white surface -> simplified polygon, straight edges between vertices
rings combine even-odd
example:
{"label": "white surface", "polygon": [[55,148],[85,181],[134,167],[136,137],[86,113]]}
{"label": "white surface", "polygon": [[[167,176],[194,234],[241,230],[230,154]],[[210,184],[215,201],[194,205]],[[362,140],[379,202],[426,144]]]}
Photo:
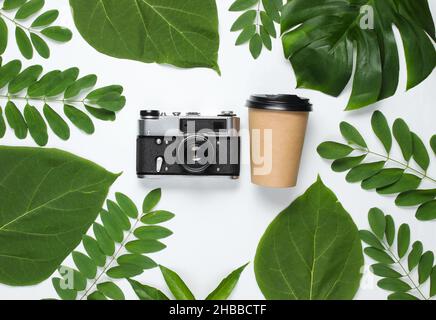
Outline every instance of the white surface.
{"label": "white surface", "polygon": [[[139,205],[147,192],[153,188],[163,187],[163,198],[160,207],[175,212],[178,217],[168,225],[175,233],[167,242],[168,249],[153,257],[160,263],[177,271],[189,285],[197,298],[203,298],[232,270],[249,261],[253,261],[258,241],[268,225],[278,213],[306,190],[320,174],[326,184],[333,189],[346,209],[350,212],[359,228],[367,228],[367,211],[375,205],[393,215],[397,224],[405,222],[411,224],[413,240],[422,240],[427,250],[436,250],[435,223],[415,221],[414,210],[399,209],[394,205],[393,198],[380,196],[373,192],[363,191],[359,185],[349,185],[343,175],[331,171],[329,162],[322,160],[315,151],[318,144],[328,139],[340,140],[338,125],[343,120],[350,121],[364,132],[370,144],[382,150],[370,130],[370,117],[374,109],[381,109],[391,122],[398,117],[404,118],[416,132],[428,142],[435,129],[436,73],[432,74],[424,83],[409,92],[405,92],[405,67],[402,63],[401,85],[396,96],[362,111],[347,113],[343,111],[348,99],[350,89],[337,99],[314,91],[294,90],[295,78],[289,64],[283,57],[280,41],[275,41],[273,52],[264,52],[257,61],[252,60],[247,47],[234,47],[237,34],[228,32],[237,15],[226,11],[232,0],[219,0],[221,44],[219,58],[222,76],[208,69],[181,70],[170,67],[119,60],[99,54],[80,37],[72,21],[67,1],[48,0],[47,7],[61,9],[60,22],[74,30],[74,40],[65,45],[52,45],[52,57],[47,61],[36,58],[31,63],[41,63],[46,70],[63,69],[74,66],[80,67],[82,75],[95,72],[99,77],[99,86],[116,83],[124,86],[128,104],[114,123],[97,122],[95,135],[87,136],[74,128],[69,142],[63,142],[51,135],[48,147],[61,148],[96,162],[114,172],[125,172],[112,187],[110,197],[117,190],[132,196]],[[292,190],[269,190],[250,185],[248,164],[243,166],[240,181],[208,179],[175,179],[139,181],[135,173],[135,154],[136,122],[141,108],[156,108],[167,111],[197,111],[213,115],[222,110],[232,109],[242,117],[242,128],[247,127],[247,111],[244,105],[248,96],[254,93],[294,93],[309,97],[314,105],[302,162],[299,186]],[[56,296],[49,280],[35,287],[15,288],[0,285],[0,299],[38,299]],[[233,295],[232,299],[263,299],[254,277],[253,264],[249,265]],[[371,280],[358,292],[357,299],[384,299],[387,293],[377,288]],[[167,291],[158,270],[143,273],[139,280]],[[35,146],[32,141],[17,142],[10,129],[1,144]],[[21,57],[12,40],[3,61]],[[248,163],[248,140],[244,138],[243,159]],[[126,284],[122,283],[130,298],[136,298]],[[430,173],[436,176],[436,162],[433,161]],[[436,14],[436,3],[430,0],[433,14]]]}

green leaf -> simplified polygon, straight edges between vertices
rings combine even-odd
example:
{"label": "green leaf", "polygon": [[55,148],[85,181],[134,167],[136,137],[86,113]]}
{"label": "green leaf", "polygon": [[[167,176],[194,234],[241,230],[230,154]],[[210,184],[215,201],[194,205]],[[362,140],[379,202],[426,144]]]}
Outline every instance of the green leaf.
{"label": "green leaf", "polygon": [[63,27],[57,26],[51,26],[53,27],[48,27],[40,31],[42,32],[40,33],[47,37],[58,42],[69,42],[72,38],[72,32],[68,29]]}
{"label": "green leaf", "polygon": [[350,124],[346,122],[341,122],[340,127],[341,134],[342,134],[344,138],[348,141],[348,143],[354,144],[360,146],[364,148],[367,148],[367,144],[362,136],[355,127]]}
{"label": "green leaf", "polygon": [[410,243],[410,227],[406,224],[402,224],[399,229],[398,234],[398,250],[397,250],[399,258],[403,258],[405,256],[409,249]]}
{"label": "green leaf", "polygon": [[389,154],[392,148],[392,134],[387,120],[385,116],[379,111],[374,111],[373,115],[371,120],[372,128],[374,132],[378,138],[382,143],[387,153]]}
{"label": "green leaf", "polygon": [[262,41],[263,44],[267,49],[271,51],[272,49],[272,43],[271,36],[266,32],[264,27],[262,25],[260,28],[260,34]]}
{"label": "green leaf", "polygon": [[50,56],[50,50],[46,42],[40,37],[34,33],[30,33],[30,35],[31,41],[34,47],[40,56],[46,59],[48,59]]}
{"label": "green leaf", "polygon": [[114,300],[125,300],[125,297],[122,291],[117,285],[112,282],[105,282],[103,283],[97,284],[97,287],[98,291],[108,298]]}
{"label": "green leaf", "polygon": [[436,266],[434,267],[433,267],[430,279],[430,297],[434,297],[436,294]]}
{"label": "green leaf", "polygon": [[386,219],[384,214],[380,209],[376,208],[371,208],[368,214],[368,219],[371,229],[378,238],[378,239],[382,240],[384,237],[385,232],[386,228]]}
{"label": "green leaf", "polygon": [[263,11],[261,11],[260,14],[261,21],[263,26],[267,32],[271,37],[276,38],[277,34],[274,23],[270,17]]}
{"label": "green leaf", "polygon": [[254,59],[257,59],[260,55],[263,47],[263,43],[260,35],[258,34],[256,34],[251,38],[249,48],[250,46],[250,51]]}
{"label": "green leaf", "polygon": [[35,82],[37,81],[43,70],[41,66],[40,65],[36,65],[34,66],[28,67],[28,68],[24,70],[10,82],[9,81],[8,92],[11,94],[16,94],[20,92],[24,89],[27,88]]}
{"label": "green leaf", "polygon": [[89,279],[93,279],[96,277],[97,271],[97,267],[93,260],[91,259],[87,256],[79,252],[73,252],[72,255],[74,262],[79,270],[85,277]]}
{"label": "green leaf", "polygon": [[111,173],[91,162],[66,152],[54,149],[0,146],[0,177],[2,184],[0,195],[0,216],[4,218],[0,222],[0,233],[3,241],[9,245],[0,247],[0,283],[16,286],[33,285],[47,279],[79,244],[83,236],[98,216],[109,189],[118,176]]}
{"label": "green leaf", "polygon": [[69,139],[70,137],[70,130],[68,125],[59,114],[54,111],[49,105],[45,104],[43,108],[43,111],[45,118],[51,129],[58,137],[65,141]]}
{"label": "green leaf", "polygon": [[90,107],[92,106],[85,105],[86,110],[94,117],[100,120],[105,121],[115,121],[116,117],[116,116],[115,112],[106,110],[105,109]]}
{"label": "green leaf", "polygon": [[135,241],[128,242],[125,246],[127,250],[128,251],[135,254],[140,254],[153,253],[158,252],[166,248],[166,245],[156,240],[133,240]]}
{"label": "green leaf", "polygon": [[25,4],[27,0],[5,0],[3,4],[3,10],[12,10],[16,9],[20,7],[24,4]]}
{"label": "green leaf", "polygon": [[365,230],[360,230],[359,232],[360,238],[362,241],[372,247],[374,247],[381,250],[384,250],[384,248],[380,241],[379,240],[372,232]]}
{"label": "green leaf", "polygon": [[412,132],[411,135],[412,135],[413,147],[413,158],[418,165],[426,172],[429,167],[430,163],[430,159],[429,154],[423,142],[416,134]]}
{"label": "green leaf", "polygon": [[432,272],[434,261],[434,256],[433,252],[429,251],[426,251],[422,256],[418,266],[419,284],[423,284],[430,276]]}
{"label": "green leaf", "polygon": [[169,300],[169,298],[163,293],[159,290],[149,286],[143,285],[136,281],[131,279],[128,279],[129,282],[136,294],[140,300]]}
{"label": "green leaf", "polygon": [[106,299],[105,295],[98,291],[96,291],[87,296],[87,300],[94,301],[100,301],[107,300],[107,297]]}
{"label": "green leaf", "polygon": [[[399,60],[398,47],[392,25],[395,24],[401,35],[407,62],[408,88],[415,86],[428,77],[435,67],[436,55],[433,42],[435,38],[433,17],[426,1],[370,1],[372,11],[368,13],[363,5],[369,1],[316,1],[294,0],[287,2],[282,11],[281,24],[283,45],[286,58],[290,60],[297,79],[298,87],[317,90],[336,97],[345,89],[354,73],[353,89],[347,109],[352,110],[366,106],[394,95],[399,84]],[[361,25],[367,21],[374,21],[374,26]],[[354,64],[356,68],[353,74]]]}
{"label": "green leaf", "polygon": [[28,36],[24,30],[17,26],[15,30],[15,36],[18,47],[21,53],[25,58],[29,60],[33,58],[33,49],[31,41]]}
{"label": "green leaf", "polygon": [[252,7],[259,3],[260,0],[236,0],[231,6],[229,9],[229,11],[243,11]]}
{"label": "green leaf", "polygon": [[233,32],[238,31],[243,29],[254,24],[257,16],[257,11],[255,10],[249,10],[242,14],[234,23],[231,28],[232,33]]}
{"label": "green leaf", "polygon": [[112,268],[107,271],[107,276],[114,279],[122,279],[134,277],[139,275],[143,273],[143,269],[139,267],[134,265],[126,264],[127,265],[123,265],[117,266]]}
{"label": "green leaf", "polygon": [[138,210],[135,204],[129,197],[122,193],[118,192],[115,195],[117,203],[118,203],[119,207],[123,210],[126,215],[133,219],[137,219],[138,215]]}
{"label": "green leaf", "polygon": [[395,262],[387,253],[376,248],[368,247],[364,249],[365,254],[374,260],[381,263],[386,264],[392,264]]}
{"label": "green leaf", "polygon": [[162,210],[157,211],[151,212],[143,216],[141,220],[143,224],[148,224],[153,225],[158,224],[169,221],[170,220],[176,216],[172,213],[167,211]]}
{"label": "green leaf", "polygon": [[44,94],[48,97],[52,97],[57,96],[63,93],[71,85],[75,82],[80,72],[78,68],[71,68],[61,72],[61,73],[56,81],[53,81],[52,86],[48,87],[46,93]]}
{"label": "green leaf", "polygon": [[96,84],[97,80],[97,76],[95,75],[89,75],[75,81],[72,85],[68,87],[64,94],[64,98],[67,99],[75,97],[79,94],[82,90],[94,87]]}
{"label": "green leaf", "polygon": [[59,11],[57,10],[50,10],[46,12],[45,12],[36,18],[33,22],[31,26],[32,28],[36,28],[43,27],[47,26],[55,22],[59,15]]}
{"label": "green leaf", "polygon": [[436,197],[436,189],[432,189],[430,190],[415,190],[402,193],[397,197],[395,202],[397,206],[415,206],[420,205],[432,200]]}
{"label": "green leaf", "polygon": [[64,112],[65,114],[72,123],[78,128],[88,134],[92,134],[95,132],[95,128],[93,123],[89,116],[87,115],[83,112],[73,106],[69,105],[64,105]]}
{"label": "green leaf", "polygon": [[0,138],[3,138],[5,134],[6,130],[6,126],[5,121],[3,117],[3,112],[1,106],[0,108]]}
{"label": "green leaf", "polygon": [[82,243],[87,253],[96,264],[100,267],[104,267],[106,262],[106,257],[101,250],[97,241],[94,239],[86,235],[84,235],[82,241]]}
{"label": "green leaf", "polygon": [[[352,299],[358,290],[361,276],[360,272],[363,262],[362,248],[357,228],[350,216],[339,203],[337,197],[319,180],[309,188],[304,195],[298,198],[272,222],[263,236],[258,246],[254,266],[257,282],[265,298],[287,300],[292,299],[335,300]],[[330,264],[334,261],[335,268]]]}
{"label": "green leaf", "polygon": [[120,256],[117,260],[118,264],[121,265],[133,265],[138,267],[142,269],[143,270],[151,269],[157,267],[157,264],[150,258],[146,256],[138,254],[125,254],[127,255]]}
{"label": "green leaf", "polygon": [[93,228],[94,234],[96,238],[96,240],[102,252],[107,256],[111,256],[114,254],[115,250],[115,244],[113,240],[110,237],[104,228],[104,227],[97,223],[94,223]]}
{"label": "green leaf", "polygon": [[391,278],[400,278],[402,277],[401,273],[398,272],[394,270],[389,266],[384,264],[375,264],[371,266],[372,272],[376,275],[380,277]]}
{"label": "green leaf", "polygon": [[61,75],[61,71],[57,70],[56,70],[49,72],[44,75],[37,81],[33,83],[28,87],[27,91],[27,95],[30,97],[45,97],[46,93],[48,92],[49,88],[51,88],[58,82],[59,78]]}
{"label": "green leaf", "polygon": [[45,2],[44,0],[30,0],[21,6],[19,10],[17,12],[15,16],[16,21],[17,20],[22,20],[27,19],[27,18],[41,10],[44,6]]}
{"label": "green leaf", "polygon": [[112,213],[115,217],[116,216],[119,222],[121,228],[126,231],[130,230],[131,226],[131,224],[129,219],[127,215],[118,205],[118,204],[111,200],[107,200],[107,205],[108,211]]}
{"label": "green leaf", "polygon": [[435,155],[436,155],[436,135],[432,136],[432,137],[430,141],[430,145]]}
{"label": "green leaf", "polygon": [[14,130],[15,136],[19,139],[25,139],[27,136],[28,130],[27,125],[22,114],[21,113],[14,103],[10,101],[9,100],[5,108],[5,115],[8,123],[10,127]]}
{"label": "green leaf", "polygon": [[252,26],[245,27],[240,34],[237,39],[235,45],[239,46],[248,42],[255,36],[256,32],[256,26],[254,25],[250,25]]}
{"label": "green leaf", "polygon": [[369,178],[364,180],[361,185],[363,189],[368,190],[376,189],[381,188],[394,184],[400,180],[404,173],[404,169],[392,168],[387,168],[389,169],[384,169],[379,172],[373,176]]}
{"label": "green leaf", "polygon": [[423,244],[419,241],[417,241],[413,244],[412,249],[408,256],[408,267],[409,271],[411,271],[417,266],[418,266],[420,260],[423,253]]}
{"label": "green leaf", "polygon": [[145,240],[157,240],[166,238],[172,235],[173,233],[172,231],[166,228],[159,226],[145,226],[137,228],[134,232],[134,234],[138,239]]}
{"label": "green leaf", "polygon": [[52,281],[53,286],[55,289],[57,293],[62,300],[75,300],[77,296],[77,291],[76,291],[72,289],[63,288],[63,280],[58,278],[53,278]]}
{"label": "green leaf", "polygon": [[160,269],[167,285],[171,292],[177,300],[195,300],[194,296],[190,290],[181,278],[173,271],[163,266],[160,266]]}
{"label": "green leaf", "polygon": [[116,243],[120,243],[123,242],[124,238],[124,234],[122,229],[119,225],[119,221],[116,216],[112,213],[103,210],[100,215],[102,221],[104,226],[108,234]]}
{"label": "green leaf", "polygon": [[385,187],[380,188],[376,189],[379,194],[397,194],[402,192],[406,192],[412,190],[417,189],[421,183],[421,178],[411,174],[403,174],[399,180],[393,184]]}
{"label": "green leaf", "polygon": [[237,269],[230,274],[224,279],[221,282],[216,289],[207,296],[206,300],[227,300],[229,296],[230,296],[237,284],[242,273],[248,264],[245,264],[245,265]]}
{"label": "green leaf", "polygon": [[428,221],[435,220],[436,218],[436,200],[433,200],[421,205],[418,209],[416,214],[416,218],[421,221]]}
{"label": "green leaf", "polygon": [[102,108],[106,110],[115,112],[119,111],[125,106],[126,102],[126,98],[123,96],[121,96],[117,93],[109,93],[94,102],[93,103]]}
{"label": "green leaf", "polygon": [[344,172],[353,168],[360,164],[366,157],[366,155],[361,155],[363,156],[349,157],[343,158],[335,160],[332,164],[332,170],[336,172]]}
{"label": "green leaf", "polygon": [[388,215],[384,218],[386,218],[386,227],[385,234],[386,240],[388,244],[391,247],[393,245],[395,238],[396,232],[395,227],[395,223],[392,217],[393,216]]}
{"label": "green leaf", "polygon": [[24,117],[30,134],[36,143],[40,146],[45,146],[48,142],[48,137],[47,126],[42,116],[38,110],[33,106],[26,104],[24,111]]}
{"label": "green leaf", "polygon": [[74,290],[79,292],[85,290],[87,286],[87,279],[78,271],[74,269],[67,267],[61,266],[58,270],[65,282],[70,280],[73,281],[72,286]]}
{"label": "green leaf", "polygon": [[380,280],[377,284],[379,287],[385,290],[396,292],[406,292],[410,290],[412,290],[411,289],[410,285],[399,279],[393,278],[387,278]]}
{"label": "green leaf", "polygon": [[281,1],[262,0],[262,3],[265,10],[269,17],[275,21],[275,22],[280,23],[281,17],[280,18],[279,6],[280,8],[283,6],[283,2],[279,3]]}
{"label": "green leaf", "polygon": [[7,25],[2,17],[0,17],[0,55],[4,54],[4,53],[6,50],[8,42],[8,29]]}
{"label": "green leaf", "polygon": [[397,292],[388,296],[388,300],[408,301],[412,301],[419,300],[418,298],[410,294],[402,292]]}
{"label": "green leaf", "polygon": [[[141,61],[147,63],[169,64],[183,68],[205,67],[213,69],[219,73],[218,58],[219,40],[217,7],[215,0],[188,1],[170,1],[160,0],[152,2],[148,1],[141,1],[132,6],[132,0],[108,0],[103,7],[100,0],[69,0],[75,24],[82,37],[99,52],[113,57]],[[88,27],[91,26],[108,26],[102,29]]]}
{"label": "green leaf", "polygon": [[336,159],[343,158],[347,156],[355,150],[351,147],[347,145],[341,144],[336,142],[332,142],[328,141],[330,142],[325,142],[319,145],[317,149],[317,151],[321,157],[325,158],[326,159]]}
{"label": "green leaf", "polygon": [[16,76],[20,73],[21,67],[21,62],[18,60],[14,60],[0,67],[0,89],[4,87],[11,81],[16,78]]}
{"label": "green leaf", "polygon": [[86,100],[94,102],[111,93],[116,93],[120,96],[123,92],[123,87],[118,85],[110,85],[112,86],[108,86],[101,88],[96,89],[91,92],[86,96]]}
{"label": "green leaf", "polygon": [[142,212],[144,213],[148,213],[155,208],[160,201],[161,197],[161,189],[159,188],[160,189],[155,189],[150,192],[144,199],[142,207]]}
{"label": "green leaf", "polygon": [[401,149],[403,156],[404,157],[407,162],[411,159],[413,152],[413,142],[412,135],[408,126],[405,122],[405,121],[401,119],[397,119],[394,123],[393,128],[393,133],[395,138]]}

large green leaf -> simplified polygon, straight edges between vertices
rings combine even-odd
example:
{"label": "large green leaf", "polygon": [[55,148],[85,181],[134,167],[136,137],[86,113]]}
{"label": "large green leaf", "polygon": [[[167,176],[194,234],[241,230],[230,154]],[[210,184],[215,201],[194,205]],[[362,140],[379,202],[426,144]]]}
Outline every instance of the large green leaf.
{"label": "large green leaf", "polygon": [[81,34],[88,43],[100,52],[118,58],[136,60],[148,63],[156,62],[162,64],[171,64],[181,68],[204,67],[211,68],[219,72],[219,68],[217,63],[219,43],[217,8],[214,0],[139,0],[135,1],[127,0],[70,0],[76,26]]}
{"label": "large green leaf", "polygon": [[[347,85],[353,73],[353,51],[357,49],[356,66],[351,97],[347,107],[348,110],[358,109],[394,95],[398,86],[399,78],[399,58],[398,49],[393,30],[393,25],[397,26],[401,34],[406,58],[409,89],[419,84],[430,75],[436,64],[436,52],[434,48],[435,28],[427,0],[340,0],[289,0],[283,9],[281,23],[285,55],[290,61],[296,74],[298,87],[313,89],[335,96],[339,95]],[[367,18],[371,20],[372,12],[374,25],[365,25]]]}
{"label": "large green leaf", "polygon": [[0,152],[0,282],[10,285],[19,286],[36,284],[48,278],[68,255],[80,242],[84,233],[88,230],[97,216],[107,195],[109,188],[118,176],[111,173],[91,162],[68,153],[53,149],[42,149],[1,146]]}
{"label": "large green leaf", "polygon": [[268,299],[352,299],[359,288],[363,263],[363,256],[362,249],[357,228],[350,216],[344,209],[333,192],[326,187],[320,179],[275,219],[267,229],[258,246],[255,261],[255,270],[257,282],[264,295]]}

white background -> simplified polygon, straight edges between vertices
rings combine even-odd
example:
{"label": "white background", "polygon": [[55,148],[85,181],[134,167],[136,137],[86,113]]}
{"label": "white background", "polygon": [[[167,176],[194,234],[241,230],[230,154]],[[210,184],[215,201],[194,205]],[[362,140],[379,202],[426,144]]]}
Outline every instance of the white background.
{"label": "white background", "polygon": [[[52,56],[49,60],[33,59],[32,63],[41,63],[46,70],[65,69],[74,66],[80,67],[82,76],[93,72],[99,76],[99,87],[115,83],[123,85],[128,102],[114,123],[97,122],[95,135],[88,136],[73,128],[69,142],[60,141],[52,133],[48,147],[63,149],[91,160],[114,172],[124,172],[111,189],[110,198],[116,190],[129,195],[140,205],[147,192],[156,187],[163,188],[163,197],[160,208],[173,211],[177,216],[168,226],[175,232],[166,242],[169,248],[153,256],[158,262],[178,272],[198,298],[203,298],[233,269],[254,259],[257,243],[268,225],[276,216],[315,181],[318,174],[335,193],[352,216],[359,228],[367,228],[367,213],[370,208],[376,206],[393,215],[398,225],[405,222],[411,225],[413,240],[421,240],[427,250],[436,250],[435,222],[418,222],[414,217],[414,210],[396,208],[392,197],[382,197],[373,192],[363,191],[358,184],[347,184],[343,174],[332,173],[329,162],[321,159],[315,151],[319,143],[328,140],[340,140],[338,125],[343,120],[353,123],[364,133],[370,145],[382,152],[382,147],[370,131],[370,116],[374,110],[381,109],[391,122],[401,116],[427,143],[436,130],[435,126],[436,76],[435,72],[422,84],[409,92],[405,92],[406,75],[402,51],[401,85],[396,96],[369,108],[353,113],[344,112],[350,91],[350,86],[338,99],[313,91],[295,90],[295,79],[290,65],[283,57],[280,41],[276,41],[272,52],[264,52],[256,62],[251,57],[247,47],[234,47],[237,34],[228,32],[237,15],[227,11],[232,0],[218,0],[221,41],[219,61],[222,72],[221,78],[214,71],[205,69],[183,70],[170,67],[115,59],[98,53],[83,40],[73,25],[68,1],[47,0],[47,8],[57,8],[61,11],[60,23],[71,28],[74,33],[74,40],[64,45],[52,45]],[[249,180],[248,141],[244,138],[242,175],[240,181],[221,179],[169,179],[141,181],[136,178],[135,165],[135,144],[139,111],[144,108],[168,111],[200,111],[204,114],[214,115],[223,110],[232,109],[242,117],[242,128],[247,128],[247,111],[244,106],[247,98],[253,93],[293,93],[310,98],[314,106],[303,156],[298,188],[283,190],[269,190],[252,185]],[[0,299],[38,299],[56,296],[49,280],[35,287],[15,288],[0,285]],[[244,272],[232,299],[263,299],[256,283],[252,263]],[[365,282],[356,299],[384,299],[387,293],[376,287],[373,280]],[[168,293],[160,272],[153,270],[145,273],[137,280],[157,287]],[[31,139],[18,142],[9,129],[1,144],[35,146]],[[21,58],[12,40],[3,61]],[[129,298],[136,298],[126,283],[120,282]],[[436,177],[436,160],[428,172]],[[436,3],[430,0],[433,13],[436,16]],[[400,157],[399,151],[395,148],[395,156]]]}

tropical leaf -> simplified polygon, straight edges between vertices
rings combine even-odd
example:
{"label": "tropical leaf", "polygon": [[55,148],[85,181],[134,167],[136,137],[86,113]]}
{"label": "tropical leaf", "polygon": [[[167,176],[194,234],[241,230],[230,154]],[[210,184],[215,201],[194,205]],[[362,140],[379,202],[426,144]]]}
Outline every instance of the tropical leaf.
{"label": "tropical leaf", "polygon": [[[175,1],[155,0],[139,1],[132,4],[132,0],[111,0],[103,2],[99,0],[70,0],[75,24],[84,39],[99,52],[115,57],[151,63],[169,64],[184,68],[203,67],[215,69],[219,74],[218,57],[219,39],[217,10],[215,0],[195,0]],[[104,28],[89,28],[90,25],[98,25]]]}
{"label": "tropical leaf", "polygon": [[2,180],[0,196],[0,243],[7,244],[0,247],[0,282],[8,285],[19,286],[36,284],[48,278],[79,243],[98,215],[110,187],[118,176],[111,173],[91,162],[60,150],[0,146],[0,179]]}
{"label": "tropical leaf", "polygon": [[[432,252],[428,251],[423,254],[423,244],[419,241],[415,241],[410,249],[411,234],[409,225],[403,223],[397,231],[392,217],[383,213],[380,209],[373,210],[367,215],[372,231],[364,230],[360,231],[362,241],[369,245],[364,251],[367,256],[378,263],[371,266],[371,271],[377,276],[382,278],[377,284],[380,288],[394,293],[388,296],[388,300],[417,300],[422,299],[426,300],[432,297],[432,292],[430,289],[430,296],[425,295],[422,289],[422,285],[428,281],[434,286],[432,276],[434,268],[434,256]],[[375,218],[374,212],[377,212],[376,221],[377,219],[377,234],[384,225],[386,239],[375,234],[373,227]],[[397,255],[390,248],[396,239],[397,241]],[[380,242],[380,246],[373,242],[375,238]],[[418,275],[413,271],[418,267]],[[385,223],[381,222],[382,217],[385,219]]]}
{"label": "tropical leaf", "polygon": [[[95,85],[98,78],[94,75],[89,75],[78,79],[79,73],[79,68],[71,68],[64,71],[55,70],[42,75],[44,69],[38,65],[31,66],[21,71],[22,63],[18,60],[14,60],[0,67],[0,89],[7,86],[9,95],[0,95],[0,99],[7,100],[5,111],[7,122],[18,139],[26,139],[28,131],[38,146],[45,146],[49,141],[48,127],[57,136],[63,140],[68,140],[70,136],[70,127],[60,114],[60,110],[52,107],[64,105],[63,112],[66,118],[76,127],[88,134],[94,133],[95,127],[91,117],[106,121],[113,121],[116,116],[116,112],[122,109],[126,103],[125,98],[122,94],[123,88],[119,86],[109,86],[90,91]],[[22,112],[17,106],[20,102],[28,100]],[[0,138],[4,135],[3,122],[0,121]],[[80,96],[88,94],[84,99]]]}
{"label": "tropical leaf", "polygon": [[209,294],[206,298],[206,300],[226,300],[230,296],[237,284],[242,273],[245,269],[248,264],[245,265],[237,269],[230,274],[224,279],[221,282],[216,289]]}
{"label": "tropical leaf", "polygon": [[185,283],[178,274],[171,270],[163,266],[160,266],[160,269],[166,283],[171,292],[177,300],[195,300],[195,297]]}
{"label": "tropical leaf", "polygon": [[[80,290],[76,287],[72,287],[66,292],[59,290],[58,286],[59,280],[54,280],[54,286],[60,298],[100,300],[106,299],[117,300],[124,300],[126,295],[114,281],[120,279],[128,279],[142,274],[145,270],[154,268],[158,266],[154,261],[143,253],[151,253],[165,248],[164,244],[155,240],[146,240],[154,242],[143,243],[147,241],[135,237],[136,240],[129,238],[134,235],[141,234],[145,228],[161,228],[166,231],[169,236],[173,232],[160,226],[143,224],[140,219],[145,215],[138,216],[138,208],[129,197],[121,193],[116,193],[116,202],[108,200],[106,209],[100,210],[100,215],[103,225],[94,222],[93,230],[94,236],[83,235],[82,243],[86,253],[78,252],[73,252],[72,257],[78,271],[71,268],[64,268],[60,274],[64,283],[73,276],[88,279],[83,289],[83,280]],[[145,198],[144,202],[152,202],[154,207],[159,203],[161,192],[160,188],[150,192]],[[135,290],[145,297],[145,292],[151,293],[131,280],[129,280],[131,284],[135,284]],[[135,254],[125,254],[125,251],[135,251]],[[100,282],[104,277],[106,282]]]}
{"label": "tropical leaf", "polygon": [[[359,109],[394,95],[399,84],[399,58],[398,49],[393,30],[393,24],[399,29],[404,47],[408,74],[407,88],[411,89],[426,79],[432,72],[436,63],[436,52],[433,44],[436,39],[433,19],[427,0],[413,1],[400,1],[396,0],[376,1],[363,0],[359,1],[315,0],[292,0],[287,2],[282,11],[281,28],[283,34],[282,40],[286,58],[290,60],[296,75],[298,87],[317,90],[333,96],[339,96],[354,75],[352,91],[347,110]],[[354,50],[358,52],[354,62]],[[353,74],[354,63],[356,68]]]}
{"label": "tropical leaf", "polygon": [[[0,54],[4,53],[8,46],[8,31],[15,31],[15,37],[17,45],[22,55],[27,59],[32,59],[34,54],[34,50],[44,59],[50,58],[50,49],[46,40],[50,39],[62,43],[70,41],[72,37],[72,32],[66,28],[58,26],[53,26],[59,15],[59,10],[50,10],[43,12],[45,0],[11,0],[13,1],[6,0],[0,10]],[[62,30],[63,37],[54,37],[51,30]]]}
{"label": "tropical leaf", "polygon": [[229,11],[238,12],[240,15],[233,24],[231,28],[232,33],[241,31],[236,41],[236,45],[241,45],[249,42],[249,48],[252,56],[255,60],[259,57],[264,47],[271,51],[272,47],[272,39],[277,37],[276,23],[280,23],[281,11],[283,4],[283,0],[236,0],[229,9]]}
{"label": "tropical leaf", "polygon": [[[374,151],[368,147],[363,137],[355,127],[343,121],[340,126],[341,133],[347,144],[331,141],[324,142],[319,145],[317,150],[322,158],[333,160],[332,170],[336,172],[348,172],[345,179],[351,183],[360,182],[363,189],[368,190],[376,190],[379,195],[397,195],[395,203],[399,206],[419,206],[415,216],[418,220],[425,221],[436,220],[436,179],[431,177],[428,171],[431,161],[436,154],[431,158],[426,146],[418,135],[412,131],[404,120],[398,119],[394,122],[392,130],[386,118],[380,111],[375,111],[371,120],[372,129],[384,146],[385,152]],[[400,148],[403,159],[395,159],[391,154],[393,143],[392,135]],[[435,185],[433,189],[419,190],[424,179]],[[373,158],[378,158],[382,161],[364,162]],[[412,159],[418,166],[414,167]]]}

